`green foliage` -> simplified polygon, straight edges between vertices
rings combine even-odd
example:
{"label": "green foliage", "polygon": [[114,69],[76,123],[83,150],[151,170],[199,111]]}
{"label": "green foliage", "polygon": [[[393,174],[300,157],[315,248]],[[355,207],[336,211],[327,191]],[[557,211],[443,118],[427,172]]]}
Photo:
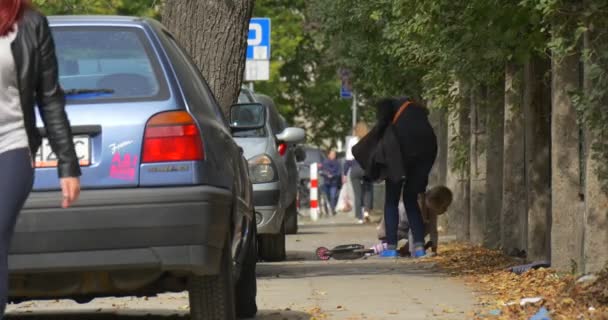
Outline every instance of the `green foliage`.
{"label": "green foliage", "polygon": [[43,11],[46,15],[65,15],[88,14],[99,14],[101,15],[114,14],[158,17],[158,10],[157,5],[161,2],[158,0],[33,0],[33,3]]}
{"label": "green foliage", "polygon": [[345,136],[350,133],[350,125],[351,119],[350,102],[339,99],[340,85],[337,69],[328,56],[327,48],[322,42],[316,23],[311,16],[309,2],[302,0],[257,0],[253,16],[270,17],[272,21],[272,57],[270,81],[255,82],[255,90],[273,97],[280,111],[288,121],[307,128],[308,142],[317,145],[335,145],[335,139]]}

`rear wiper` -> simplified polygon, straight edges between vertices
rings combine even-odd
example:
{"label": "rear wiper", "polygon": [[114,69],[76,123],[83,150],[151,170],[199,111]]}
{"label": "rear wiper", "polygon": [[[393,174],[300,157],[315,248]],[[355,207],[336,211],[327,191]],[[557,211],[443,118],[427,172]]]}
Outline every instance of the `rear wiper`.
{"label": "rear wiper", "polygon": [[93,94],[97,93],[104,94],[111,94],[115,92],[115,90],[113,89],[109,89],[105,88],[97,89],[84,88],[80,89],[70,89],[65,91],[65,95],[72,95],[89,94]]}

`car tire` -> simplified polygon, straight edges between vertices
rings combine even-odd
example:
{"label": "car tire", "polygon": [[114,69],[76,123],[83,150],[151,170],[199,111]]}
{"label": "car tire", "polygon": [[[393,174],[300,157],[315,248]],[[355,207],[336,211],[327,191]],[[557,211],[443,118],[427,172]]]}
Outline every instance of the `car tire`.
{"label": "car tire", "polygon": [[282,229],[279,234],[264,234],[259,236],[258,244],[259,246],[259,256],[262,260],[270,262],[275,262],[284,261],[286,258],[286,248],[285,244],[286,240],[285,229],[284,223]]}
{"label": "car tire", "polygon": [[298,230],[298,210],[296,204],[296,199],[287,209],[285,219],[286,219],[285,224],[285,228],[286,234],[297,234]]}
{"label": "car tire", "polygon": [[220,274],[211,276],[200,276],[192,275],[189,280],[188,286],[190,309],[190,320],[236,320],[235,307],[235,296],[233,274],[233,264],[230,245],[226,244],[223,249],[220,268]]}
{"label": "car tire", "polygon": [[248,250],[247,255],[241,269],[241,273],[237,282],[235,293],[236,293],[236,315],[240,318],[253,318],[258,312],[256,300],[257,292],[256,267],[257,261],[257,240],[256,227],[254,223],[253,228],[253,232]]}

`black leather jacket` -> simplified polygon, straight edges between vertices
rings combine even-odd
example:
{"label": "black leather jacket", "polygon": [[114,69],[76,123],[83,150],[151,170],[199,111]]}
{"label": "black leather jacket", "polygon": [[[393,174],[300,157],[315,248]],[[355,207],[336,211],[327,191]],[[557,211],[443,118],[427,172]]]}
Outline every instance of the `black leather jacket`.
{"label": "black leather jacket", "polygon": [[26,10],[18,25],[18,34],[11,47],[17,70],[21,104],[23,112],[25,126],[29,140],[30,150],[34,156],[41,144],[41,135],[36,127],[35,106],[37,103],[52,149],[58,158],[58,173],[60,177],[77,177],[81,175],[79,164],[72,138],[70,124],[65,111],[65,97],[58,80],[58,68],[54,44],[47,18],[35,10]]}

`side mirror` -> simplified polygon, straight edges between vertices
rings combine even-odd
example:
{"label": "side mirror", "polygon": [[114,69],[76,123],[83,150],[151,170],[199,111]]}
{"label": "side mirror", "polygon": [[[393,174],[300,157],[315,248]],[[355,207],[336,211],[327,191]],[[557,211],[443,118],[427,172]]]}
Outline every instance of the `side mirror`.
{"label": "side mirror", "polygon": [[247,103],[243,104],[236,104],[231,107],[230,112],[230,125],[231,129],[236,130],[248,130],[259,129],[265,126],[266,122],[266,108],[262,104],[256,103]]}
{"label": "side mirror", "polygon": [[277,140],[281,141],[282,142],[291,143],[295,144],[303,142],[305,139],[305,132],[303,129],[299,128],[289,127],[291,128],[286,128],[284,131],[279,134],[276,135]]}
{"label": "side mirror", "polygon": [[295,154],[296,162],[303,162],[306,158],[306,153],[304,149],[300,147],[297,147],[295,150]]}

